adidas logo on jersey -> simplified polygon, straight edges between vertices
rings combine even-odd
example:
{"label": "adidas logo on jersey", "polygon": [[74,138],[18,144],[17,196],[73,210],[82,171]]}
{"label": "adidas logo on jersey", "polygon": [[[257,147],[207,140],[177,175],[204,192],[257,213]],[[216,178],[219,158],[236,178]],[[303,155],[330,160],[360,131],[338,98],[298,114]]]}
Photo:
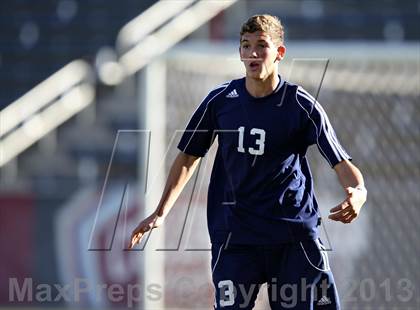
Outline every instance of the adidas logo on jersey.
{"label": "adidas logo on jersey", "polygon": [[228,95],[227,93],[226,98],[235,98],[240,96],[238,94],[235,88],[234,90],[232,90]]}
{"label": "adidas logo on jersey", "polygon": [[332,303],[330,299],[331,298],[326,297],[328,296],[324,296],[317,302],[317,306],[321,306],[328,305]]}

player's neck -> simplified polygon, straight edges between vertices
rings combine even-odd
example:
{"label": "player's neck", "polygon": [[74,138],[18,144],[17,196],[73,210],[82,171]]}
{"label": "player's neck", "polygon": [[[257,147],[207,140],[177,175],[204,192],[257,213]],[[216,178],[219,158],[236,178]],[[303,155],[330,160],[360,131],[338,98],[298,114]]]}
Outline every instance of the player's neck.
{"label": "player's neck", "polygon": [[264,80],[260,80],[251,78],[247,76],[245,79],[245,85],[248,92],[251,96],[258,98],[267,96],[271,94],[276,88],[279,82],[279,78],[277,73],[272,75],[271,75]]}

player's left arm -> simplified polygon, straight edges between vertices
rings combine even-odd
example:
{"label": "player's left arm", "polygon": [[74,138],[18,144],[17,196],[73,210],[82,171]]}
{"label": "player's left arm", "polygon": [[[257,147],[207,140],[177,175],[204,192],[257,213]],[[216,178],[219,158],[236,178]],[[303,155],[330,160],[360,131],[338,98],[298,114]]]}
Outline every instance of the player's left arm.
{"label": "player's left arm", "polygon": [[348,160],[343,160],[335,165],[334,168],[340,182],[345,191],[347,196],[345,200],[337,206],[331,209],[330,212],[329,218],[335,221],[339,221],[345,223],[350,223],[359,216],[361,209],[367,198],[367,191],[364,184],[363,176],[358,168]]}

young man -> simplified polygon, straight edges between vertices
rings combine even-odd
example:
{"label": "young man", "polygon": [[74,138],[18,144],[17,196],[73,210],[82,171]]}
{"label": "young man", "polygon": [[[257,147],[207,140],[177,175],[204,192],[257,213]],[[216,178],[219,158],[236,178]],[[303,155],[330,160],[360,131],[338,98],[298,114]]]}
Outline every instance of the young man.
{"label": "young man", "polygon": [[133,232],[130,247],[138,243],[146,232],[161,225],[201,158],[206,154],[216,136],[218,137],[218,147],[208,193],[208,227],[212,244],[212,275],[216,293],[215,308],[220,309],[252,309],[260,285],[266,282],[271,309],[340,309],[337,293],[325,250],[317,234],[320,218],[313,188],[312,178],[306,156],[307,148],[315,143],[336,174],[348,197],[330,212],[329,219],[346,223],[352,222],[359,214],[367,194],[361,172],[350,162],[351,158],[340,144],[325,112],[318,102],[301,87],[288,82],[278,75],[278,65],[285,55],[283,27],[277,18],[269,15],[258,15],[250,18],[242,27],[240,35],[240,56],[246,68],[246,77],[226,83],[212,90],[195,111],[178,145],[180,151],[171,168],[163,195],[155,212],[139,224]]}

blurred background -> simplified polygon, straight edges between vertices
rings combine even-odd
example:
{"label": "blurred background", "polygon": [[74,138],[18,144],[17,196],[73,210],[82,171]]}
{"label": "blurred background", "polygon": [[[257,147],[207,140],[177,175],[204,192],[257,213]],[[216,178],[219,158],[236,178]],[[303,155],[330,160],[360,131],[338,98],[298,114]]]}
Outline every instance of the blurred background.
{"label": "blurred background", "polygon": [[[125,251],[132,229],[156,207],[170,165],[177,151],[176,145],[190,116],[209,90],[226,81],[244,76],[238,54],[239,28],[253,14],[267,13],[279,16],[285,26],[287,57],[280,65],[281,76],[301,85],[318,98],[328,113],[339,138],[365,176],[369,196],[360,218],[350,225],[332,223],[325,218],[322,224],[322,238],[327,247],[344,309],[420,309],[419,288],[420,280],[420,156],[420,2],[415,0],[355,1],[285,0],[277,1],[225,0],[100,1],[96,0],[25,1],[17,0],[0,2],[0,307],[51,309],[210,309],[213,303],[208,236],[206,226],[206,193],[215,149],[214,145],[175,206],[163,227],[149,235],[135,251]],[[314,147],[309,151],[318,200],[324,215],[345,197],[334,173]],[[255,309],[268,309],[265,292],[261,290]]]}

